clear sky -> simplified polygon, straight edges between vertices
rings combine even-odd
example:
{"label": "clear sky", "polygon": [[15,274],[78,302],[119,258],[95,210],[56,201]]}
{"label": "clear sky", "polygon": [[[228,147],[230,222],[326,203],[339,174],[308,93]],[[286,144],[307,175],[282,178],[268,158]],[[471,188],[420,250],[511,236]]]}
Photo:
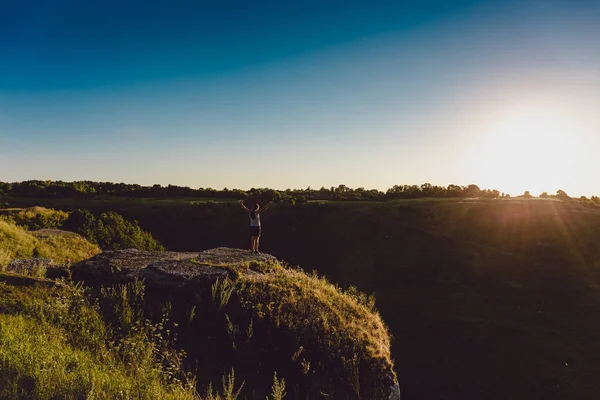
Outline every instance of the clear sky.
{"label": "clear sky", "polygon": [[471,184],[513,193],[565,190],[572,195],[600,195],[600,51],[600,2],[591,0],[413,1],[198,1],[0,1],[0,181],[37,179],[110,181],[145,184],[174,184],[194,187],[233,188],[270,187],[280,189],[346,185],[384,190],[396,184]]}

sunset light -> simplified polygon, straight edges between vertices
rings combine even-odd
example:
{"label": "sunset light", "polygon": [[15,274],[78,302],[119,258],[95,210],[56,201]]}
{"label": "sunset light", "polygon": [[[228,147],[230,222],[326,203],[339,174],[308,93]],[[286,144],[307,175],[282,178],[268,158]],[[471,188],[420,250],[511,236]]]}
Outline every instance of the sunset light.
{"label": "sunset light", "polygon": [[438,0],[200,1],[196,0],[0,1],[0,400],[86,398],[156,400],[446,399],[451,400],[594,399],[600,392],[600,110],[600,0]]}
{"label": "sunset light", "polygon": [[489,117],[485,122],[477,127],[478,136],[473,146],[472,167],[476,169],[481,181],[492,187],[499,187],[511,194],[521,194],[526,190],[536,195],[543,191],[555,191],[559,186],[571,182],[577,174],[579,157],[587,152],[586,148],[593,144],[588,139],[591,135],[578,116],[560,109],[533,105],[525,105],[520,107],[512,107],[503,112]]}
{"label": "sunset light", "polygon": [[110,1],[69,7],[64,21],[49,17],[59,10],[14,8],[14,25],[0,24],[0,43],[6,43],[0,68],[0,167],[7,182],[34,179],[75,181],[88,180],[221,188],[275,187],[280,189],[343,186],[385,190],[397,184],[471,185],[517,195],[526,191],[555,193],[559,188],[576,195],[600,195],[600,182],[593,172],[600,170],[595,150],[599,144],[600,74],[598,7],[554,2],[513,1],[481,2],[416,2],[350,3],[344,6],[325,1],[323,7],[277,2],[263,8],[247,2],[233,17],[226,3],[205,6],[162,3],[141,16],[134,2],[120,8]]}

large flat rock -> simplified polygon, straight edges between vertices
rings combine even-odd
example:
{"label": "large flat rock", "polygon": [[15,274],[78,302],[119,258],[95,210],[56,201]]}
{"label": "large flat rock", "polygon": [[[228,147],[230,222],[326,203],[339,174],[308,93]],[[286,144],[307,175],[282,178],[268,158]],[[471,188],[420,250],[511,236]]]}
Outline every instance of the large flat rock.
{"label": "large flat rock", "polygon": [[149,285],[180,287],[185,285],[208,281],[214,281],[219,278],[223,278],[235,270],[245,274],[260,274],[244,267],[253,261],[277,261],[275,257],[265,254],[253,255],[247,250],[227,248],[216,248],[197,253],[192,252],[144,251],[133,249],[103,252],[91,258],[75,264],[71,268],[73,280],[82,281],[91,286],[124,283],[137,279],[142,279]]}

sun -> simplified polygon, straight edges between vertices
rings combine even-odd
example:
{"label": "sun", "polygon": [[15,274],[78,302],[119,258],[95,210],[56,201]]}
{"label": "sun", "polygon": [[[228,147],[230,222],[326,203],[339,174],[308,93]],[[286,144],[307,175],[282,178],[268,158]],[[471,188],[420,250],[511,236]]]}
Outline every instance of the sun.
{"label": "sun", "polygon": [[520,194],[527,190],[535,195],[542,191],[556,190],[557,186],[567,182],[574,174],[577,155],[575,134],[577,127],[573,120],[559,111],[530,106],[512,110],[496,116],[479,128],[477,144],[474,148],[475,172],[479,180],[487,186],[501,189],[512,194]]}

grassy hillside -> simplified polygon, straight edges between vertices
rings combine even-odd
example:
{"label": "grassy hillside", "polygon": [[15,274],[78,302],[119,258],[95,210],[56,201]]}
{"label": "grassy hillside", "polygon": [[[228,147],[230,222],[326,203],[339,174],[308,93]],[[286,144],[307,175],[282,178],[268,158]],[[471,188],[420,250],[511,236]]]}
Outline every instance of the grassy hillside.
{"label": "grassy hillside", "polygon": [[144,332],[133,332],[119,337],[113,334],[111,327],[104,322],[97,306],[89,302],[80,288],[16,275],[0,273],[0,398],[7,399],[33,398],[38,399],[71,398],[106,399],[110,398],[133,399],[195,399],[193,388],[187,388],[168,374],[156,360],[157,347]]}
{"label": "grassy hillside", "polygon": [[34,230],[46,228],[59,228],[65,222],[68,217],[68,213],[63,211],[45,208],[38,206],[24,208],[0,209],[0,218],[26,228],[29,230]]}
{"label": "grassy hillside", "polygon": [[[113,250],[129,248],[134,248],[146,250],[161,250],[165,248],[153,238],[151,234],[140,229],[136,221],[128,221],[115,212],[108,212],[95,216],[87,210],[78,209],[68,212],[37,206],[25,208],[10,208],[0,209],[0,220],[7,222],[32,232],[34,236],[44,239],[46,249],[39,249],[44,253],[49,253],[47,247],[51,247],[54,254],[60,253],[60,248],[68,248],[72,251],[78,249],[83,251],[85,247],[78,243],[72,242],[79,236],[67,233],[70,232],[75,233],[103,250]],[[96,253],[85,252],[86,258]],[[59,232],[64,229],[69,232]],[[81,259],[78,255],[77,262]]]}
{"label": "grassy hillside", "polygon": [[0,267],[6,266],[13,258],[28,258],[35,257],[50,258],[59,263],[63,263],[70,259],[75,262],[85,259],[99,252],[98,247],[90,243],[78,235],[68,232],[53,230],[28,231],[9,222],[0,219]]}
{"label": "grassy hillside", "polygon": [[[342,291],[322,278],[272,262],[252,262],[240,266],[221,266],[235,271],[238,277],[218,282],[205,294],[195,288],[191,294],[180,288],[168,295],[179,323],[187,328],[180,332],[180,338],[192,364],[199,367],[199,381],[216,380],[218,372],[234,367],[237,376],[246,383],[242,395],[248,398],[264,398],[271,388],[274,371],[285,380],[290,399],[323,398],[323,393],[335,398],[387,399],[395,380],[390,352],[390,335],[371,299],[355,290]],[[194,317],[189,317],[188,310],[194,310]]]}
{"label": "grassy hillside", "polygon": [[[315,269],[341,285],[355,285],[363,291],[376,293],[377,306],[393,334],[392,353],[404,395],[409,398],[439,398],[452,399],[475,398],[501,399],[512,398],[595,398],[600,386],[596,378],[600,373],[600,346],[595,337],[600,325],[600,209],[568,201],[529,199],[481,201],[419,199],[381,203],[314,203],[293,207],[275,206],[265,214],[261,250],[310,269]],[[221,246],[247,248],[247,217],[237,205],[228,203],[190,204],[188,200],[160,202],[146,201],[77,202],[62,205],[102,210],[113,209],[130,219],[136,219],[170,250],[198,250]]]}
{"label": "grassy hillside", "polygon": [[[93,299],[80,286],[0,272],[0,398],[12,399],[29,398],[49,399],[58,398],[186,399],[227,400],[254,398],[282,399],[287,390],[290,398],[320,398],[327,392],[331,398],[386,398],[395,381],[387,328],[373,307],[373,300],[355,290],[343,291],[323,279],[284,267],[275,262],[252,262],[239,265],[217,264],[232,272],[232,280],[226,279],[188,293],[178,287],[173,293],[146,292],[141,282],[96,290]],[[216,393],[209,384],[222,378],[224,371],[234,371],[224,381]],[[174,350],[174,331],[179,337],[176,344],[186,352]],[[186,369],[198,374],[198,386],[194,377]]]}

